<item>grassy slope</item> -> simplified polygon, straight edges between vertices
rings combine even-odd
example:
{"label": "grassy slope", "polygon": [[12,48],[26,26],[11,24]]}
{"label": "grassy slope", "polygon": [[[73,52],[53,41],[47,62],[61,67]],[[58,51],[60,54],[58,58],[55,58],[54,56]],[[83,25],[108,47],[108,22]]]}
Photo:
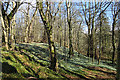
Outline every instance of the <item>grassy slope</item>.
{"label": "grassy slope", "polygon": [[[21,47],[16,48],[19,50],[14,52],[13,51],[5,52],[7,51],[2,51],[2,63],[4,63],[3,67],[4,73],[2,74],[3,76],[3,78],[14,78],[25,79],[32,76],[32,77],[41,78],[47,78],[47,79],[51,78],[55,78],[62,79],[60,78],[69,79],[78,79],[82,80],[91,79],[115,79],[115,78],[116,71],[115,66],[106,65],[108,64],[104,62],[106,61],[101,61],[103,62],[99,65],[97,65],[97,61],[95,61],[92,65],[91,60],[92,59],[82,55],[79,55],[79,58],[77,52],[74,52],[74,56],[70,59],[69,60],[66,56],[68,52],[68,49],[64,49],[63,47],[59,48],[60,47],[56,47],[57,51],[57,55],[59,62],[59,72],[57,73],[53,71],[48,68],[49,64],[49,49],[47,44],[43,43],[33,43],[29,44],[25,44],[17,45]],[[89,59],[90,61],[88,61]]]}

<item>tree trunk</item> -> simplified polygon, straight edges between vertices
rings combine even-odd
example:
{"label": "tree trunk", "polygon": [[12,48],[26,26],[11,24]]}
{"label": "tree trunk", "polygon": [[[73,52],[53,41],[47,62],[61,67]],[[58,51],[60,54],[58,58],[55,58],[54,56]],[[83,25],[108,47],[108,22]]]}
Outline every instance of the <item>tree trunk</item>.
{"label": "tree trunk", "polygon": [[[39,1],[37,1],[37,5],[39,6],[39,13],[43,22],[44,26],[45,29],[47,34],[49,47],[50,51],[50,60],[51,58],[50,63],[51,61],[50,67],[52,70],[57,71],[58,67],[57,59],[56,56],[56,52],[54,43],[52,39],[52,23],[54,23],[50,21],[52,21],[52,17],[48,15],[50,15],[50,11],[49,13],[50,9],[49,8],[50,6],[48,2],[46,2],[47,7],[47,11],[44,15],[43,8],[43,3]],[[54,19],[53,18],[53,20],[54,20]]]}
{"label": "tree trunk", "polygon": [[29,15],[30,5],[28,5],[26,17],[26,29],[25,33],[26,31],[25,36],[25,42],[28,43],[29,41],[29,22],[30,24],[29,20],[30,16]]}
{"label": "tree trunk", "polygon": [[[120,80],[120,29],[118,33],[119,35],[119,39],[118,48],[117,51],[118,49],[117,56],[117,71],[116,80]],[[120,23],[120,22],[119,21],[119,23]],[[119,26],[120,26],[120,25],[119,24]]]}
{"label": "tree trunk", "polygon": [[47,41],[47,36],[45,28],[44,28],[43,32],[42,41],[43,43],[47,43],[48,39]]}
{"label": "tree trunk", "polygon": [[[3,17],[1,8],[0,9],[0,13],[1,17],[0,15],[1,20],[3,33],[2,34],[5,40],[4,39],[5,43],[6,49],[9,50],[9,48],[8,41],[9,43],[8,38],[9,37],[8,30],[9,26],[8,25],[9,23],[7,18],[9,17],[5,16],[4,15],[4,19]],[[0,4],[0,8],[1,6],[2,8],[2,4]]]}
{"label": "tree trunk", "polygon": [[[3,30],[3,34],[2,35],[4,36],[4,39],[5,39],[5,45],[7,50],[9,50],[9,48],[10,46],[9,46],[9,25],[11,24],[9,23],[8,19],[4,20],[1,13],[2,30]],[[6,17],[6,16],[5,16]],[[5,22],[4,22],[5,21]],[[8,25],[9,24],[9,25]]]}
{"label": "tree trunk", "polygon": [[[102,42],[102,14],[100,14],[99,18],[100,16],[100,29],[99,42],[99,55],[98,60],[98,64],[100,64],[101,55],[102,51],[102,46],[101,48]],[[101,5],[100,7],[100,12],[101,10]]]}
{"label": "tree trunk", "polygon": [[118,50],[117,55],[117,71],[116,80],[120,80],[120,14],[119,16],[120,12],[120,1],[118,4],[119,13],[118,14],[118,25],[119,29],[118,34],[119,41],[118,45],[118,49],[116,50]]}
{"label": "tree trunk", "polygon": [[57,63],[56,52],[55,48],[54,43],[52,40],[52,34],[48,33],[48,32],[47,30],[48,35],[47,33],[48,38],[48,42],[50,51],[50,57],[51,61],[49,62],[51,62],[50,67],[52,70],[57,71],[57,66],[58,68]]}
{"label": "tree trunk", "polygon": [[[4,31],[3,31],[3,34],[5,38],[4,39],[5,39],[5,45],[7,50],[9,50],[10,47],[12,47],[10,46],[10,42],[9,41],[10,41],[11,34],[10,34],[10,22],[17,11],[17,10],[20,7],[21,4],[24,4],[19,2],[15,2],[17,4],[15,5],[14,9],[11,10],[11,12],[10,11],[8,11],[8,9],[7,10],[4,10],[4,7],[5,5],[3,5],[3,3],[0,1],[1,11],[3,12],[1,14],[2,14],[1,20],[2,19],[2,26],[3,26],[3,29]],[[9,9],[9,4],[7,5]],[[9,12],[9,14],[7,12]],[[2,18],[3,18],[3,19]]]}
{"label": "tree trunk", "polygon": [[[91,50],[92,50],[92,62],[94,62],[94,58],[95,58],[95,31],[94,30],[96,30],[94,29],[94,21],[92,22],[92,31],[91,32],[93,33],[91,35],[92,35],[92,46],[91,46]],[[94,19],[93,19],[94,20]]]}
{"label": "tree trunk", "polygon": [[[93,10],[93,14],[92,23],[92,28],[91,32],[92,38],[92,47],[91,45],[92,49],[92,62],[94,62],[95,54],[95,22],[96,10],[96,6],[97,6],[95,1],[95,10]],[[94,4],[93,5],[94,7]]]}
{"label": "tree trunk", "polygon": [[72,40],[72,34],[71,30],[72,32],[71,19],[71,11],[70,10],[71,2],[65,2],[67,3],[66,7],[67,5],[67,20],[69,28],[69,51],[68,55],[69,53],[69,59],[73,53],[73,49]]}
{"label": "tree trunk", "polygon": [[[15,48],[15,36],[14,31],[15,33],[14,28],[16,24],[15,21],[15,14],[12,20],[12,23],[10,32],[11,36],[11,46],[13,51]],[[15,6],[15,2],[13,2],[13,9]]]}
{"label": "tree trunk", "polygon": [[5,29],[4,33],[5,31],[4,36],[5,34],[5,45],[7,50],[9,50],[10,46],[10,42],[9,44],[10,38],[10,22],[8,17],[6,15],[5,18],[6,16],[5,21],[5,27],[7,27],[3,29]]}
{"label": "tree trunk", "polygon": [[[0,16],[2,27],[1,26],[2,32],[2,43],[6,43],[5,42],[5,33],[6,35],[5,31],[5,27],[4,20],[2,15],[2,11],[1,7],[2,9],[2,4],[0,2]],[[4,44],[2,44],[2,45],[3,45]]]}
{"label": "tree trunk", "polygon": [[113,49],[112,58],[112,63],[114,64],[115,52],[115,42],[114,38],[115,34],[114,35],[115,23],[115,19],[112,25],[112,45]]}

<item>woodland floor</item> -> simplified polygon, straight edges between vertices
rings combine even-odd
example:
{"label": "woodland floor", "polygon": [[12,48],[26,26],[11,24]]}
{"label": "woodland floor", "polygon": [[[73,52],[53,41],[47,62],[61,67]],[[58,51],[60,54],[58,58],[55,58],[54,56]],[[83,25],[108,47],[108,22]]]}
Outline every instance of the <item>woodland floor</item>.
{"label": "woodland floor", "polygon": [[43,43],[28,43],[30,44],[25,43],[23,44],[21,44],[17,45],[17,51],[6,51],[3,47],[1,52],[2,54],[2,80],[25,80],[31,78],[35,78],[31,80],[35,80],[36,77],[39,80],[60,80],[115,80],[116,70],[116,65],[111,65],[111,61],[102,60],[100,64],[98,66],[96,59],[93,64],[92,61],[92,59],[85,56],[81,54],[78,57],[78,54],[75,50],[74,52],[74,56],[71,57],[73,58],[69,58],[67,57],[68,49],[63,47],[58,47],[56,44],[57,56],[59,64],[59,71],[57,72],[55,72],[48,68],[50,63],[49,60],[49,49],[47,44]]}

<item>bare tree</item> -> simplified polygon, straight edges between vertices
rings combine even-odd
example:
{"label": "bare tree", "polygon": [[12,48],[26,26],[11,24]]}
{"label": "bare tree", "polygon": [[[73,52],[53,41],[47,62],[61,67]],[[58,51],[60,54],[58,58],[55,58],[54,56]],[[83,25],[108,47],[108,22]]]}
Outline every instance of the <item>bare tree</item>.
{"label": "bare tree", "polygon": [[53,25],[52,24],[55,20],[57,14],[59,10],[60,4],[59,2],[57,10],[54,15],[50,12],[53,12],[51,10],[51,6],[49,2],[47,0],[45,3],[46,7],[47,7],[45,12],[42,10],[44,9],[43,4],[44,6],[43,2],[41,2],[38,0],[37,1],[37,5],[39,12],[40,15],[42,20],[47,34],[49,47],[50,51],[50,56],[51,62],[50,67],[52,70],[57,71],[58,67],[58,65],[56,55],[56,51],[54,43],[52,36],[52,31]]}
{"label": "bare tree", "polygon": [[113,50],[112,54],[113,52],[112,57],[112,62],[114,65],[115,54],[116,50],[115,43],[115,28],[117,19],[118,11],[116,10],[117,4],[117,3],[114,4],[113,2],[112,7],[112,13],[113,17],[112,30],[112,44]]}
{"label": "bare tree", "polygon": [[[11,21],[17,11],[21,4],[23,4],[23,1],[22,3],[18,2],[15,2],[16,5],[15,6],[12,10],[11,9],[9,14],[8,15],[9,5],[10,7],[10,2],[5,2],[7,3],[3,2],[0,1],[0,3],[2,7],[1,10],[2,8],[1,12],[2,10],[2,17],[3,19],[2,24],[3,22],[2,27],[3,29],[1,30],[5,30],[3,32],[5,43],[6,48],[8,51],[11,46],[10,43],[10,35],[11,37],[10,32],[10,27]],[[6,7],[4,6],[6,3],[7,6]]]}
{"label": "bare tree", "polygon": [[25,42],[31,42],[31,38],[30,40],[32,32],[32,27],[35,16],[37,13],[37,8],[36,8],[34,13],[33,14],[31,21],[30,18],[29,13],[30,7],[29,3],[28,6],[26,17],[26,31]]}
{"label": "bare tree", "polygon": [[68,0],[66,1],[67,13],[67,20],[69,28],[69,54],[68,52],[69,56],[70,59],[70,57],[73,53],[73,49],[72,40],[72,31],[71,33],[72,29],[71,20],[72,17],[71,12],[70,8],[71,10],[72,3]]}

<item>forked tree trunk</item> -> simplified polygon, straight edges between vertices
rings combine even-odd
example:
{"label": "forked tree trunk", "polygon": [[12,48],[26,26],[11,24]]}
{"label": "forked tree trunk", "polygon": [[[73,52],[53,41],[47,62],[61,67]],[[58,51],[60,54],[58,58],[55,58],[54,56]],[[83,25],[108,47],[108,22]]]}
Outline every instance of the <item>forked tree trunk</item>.
{"label": "forked tree trunk", "polygon": [[[51,23],[52,19],[53,16],[49,16],[50,14],[49,10],[50,12],[49,6],[50,8],[50,6],[48,2],[46,2],[47,8],[47,10],[44,14],[43,9],[43,3],[39,1],[37,1],[37,6],[39,7],[38,10],[39,8],[39,13],[43,22],[44,26],[45,29],[47,34],[49,47],[50,51],[50,60],[51,58],[50,63],[51,61],[50,67],[52,70],[57,71],[58,67],[58,65],[56,55],[55,47],[54,43],[52,39],[52,21]],[[56,14],[57,14],[57,13],[56,12]],[[54,15],[54,17],[55,17],[55,16]],[[53,20],[54,20],[54,19],[53,18]]]}
{"label": "forked tree trunk", "polygon": [[[10,22],[17,11],[17,10],[20,6],[21,5],[24,3],[16,2],[15,1],[16,4],[14,8],[8,13],[10,14],[7,14],[9,6],[11,5],[9,4],[6,5],[8,6],[5,11],[4,8],[5,4],[4,6],[3,4],[0,0],[1,11],[0,9],[1,14],[0,12],[1,16],[2,14],[1,18],[3,30],[3,34],[5,38],[4,37],[5,41],[5,45],[7,50],[10,50],[8,49],[12,46],[10,46],[10,41],[9,43],[11,35],[10,32]],[[9,2],[8,1],[8,3],[9,3]],[[14,4],[13,3],[13,5],[14,5]]]}

